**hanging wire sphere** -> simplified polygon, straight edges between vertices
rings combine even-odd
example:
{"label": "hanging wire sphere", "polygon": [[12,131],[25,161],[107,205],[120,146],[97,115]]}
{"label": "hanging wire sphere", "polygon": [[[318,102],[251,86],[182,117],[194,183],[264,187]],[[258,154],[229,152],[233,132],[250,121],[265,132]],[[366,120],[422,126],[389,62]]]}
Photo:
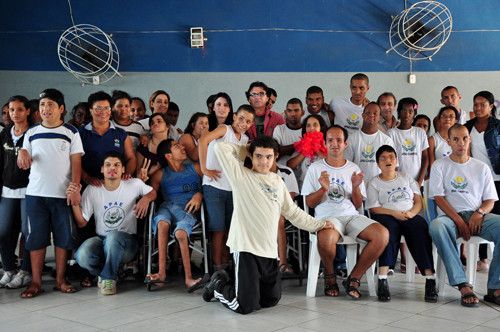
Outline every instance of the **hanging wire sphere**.
{"label": "hanging wire sphere", "polygon": [[113,41],[110,36],[97,27],[87,24],[80,24],[72,27],[63,32],[58,43],[58,53],[59,59],[63,67],[77,78],[84,84],[98,84],[107,82],[117,74],[121,76],[118,72],[119,64],[119,53],[116,45]]}
{"label": "hanging wire sphere", "polygon": [[452,30],[452,17],[448,8],[442,4],[436,1],[423,1],[416,3],[393,18],[390,28],[389,37],[391,48],[386,53],[393,50],[400,55],[411,60],[418,60],[429,59],[438,52],[448,39]]}

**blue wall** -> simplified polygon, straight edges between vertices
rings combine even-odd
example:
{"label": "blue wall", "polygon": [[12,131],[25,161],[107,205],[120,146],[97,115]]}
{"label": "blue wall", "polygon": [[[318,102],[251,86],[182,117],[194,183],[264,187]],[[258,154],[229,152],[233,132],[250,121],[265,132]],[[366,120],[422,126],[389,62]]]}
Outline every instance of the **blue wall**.
{"label": "blue wall", "polygon": [[[347,1],[235,1],[191,1],[162,1],[72,0],[74,22],[94,24],[108,33],[112,33],[120,53],[120,71],[134,72],[376,72],[409,71],[409,61],[392,52],[386,55],[391,17],[404,9],[404,1],[351,0]],[[55,71],[64,70],[58,61],[56,49],[59,36],[72,25],[67,0],[41,1],[28,0],[24,1],[4,1],[0,15],[0,70]],[[500,30],[498,0],[470,1],[441,0],[453,14],[453,32],[445,45],[431,62],[426,60],[414,62],[413,71],[491,71],[500,70],[499,52],[500,32],[479,30]],[[189,48],[189,28],[193,26],[201,26],[206,30],[207,46],[203,57],[201,50]],[[251,29],[266,29],[262,31],[248,31]]]}

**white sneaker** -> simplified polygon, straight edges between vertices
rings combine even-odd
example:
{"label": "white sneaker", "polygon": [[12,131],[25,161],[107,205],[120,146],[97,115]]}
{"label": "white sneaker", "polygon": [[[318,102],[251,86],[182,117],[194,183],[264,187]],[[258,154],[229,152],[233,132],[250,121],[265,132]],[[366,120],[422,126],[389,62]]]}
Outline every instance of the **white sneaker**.
{"label": "white sneaker", "polygon": [[16,271],[14,270],[10,271],[7,271],[5,272],[0,280],[0,288],[5,288],[7,284],[11,281],[16,274]]}
{"label": "white sneaker", "polygon": [[106,280],[102,280],[101,293],[101,294],[106,295],[112,295],[116,294],[116,281],[111,279],[104,279]]}
{"label": "white sneaker", "polygon": [[20,270],[19,271],[6,286],[6,288],[13,289],[15,289],[25,287],[32,281],[32,277],[30,273],[28,271]]}

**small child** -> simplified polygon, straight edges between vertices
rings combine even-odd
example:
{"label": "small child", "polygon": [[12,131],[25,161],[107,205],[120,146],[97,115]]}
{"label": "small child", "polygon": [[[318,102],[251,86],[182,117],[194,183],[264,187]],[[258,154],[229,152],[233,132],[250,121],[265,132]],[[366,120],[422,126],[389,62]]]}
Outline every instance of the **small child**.
{"label": "small child", "polygon": [[46,250],[51,242],[51,231],[54,239],[56,264],[56,285],[53,289],[66,293],[76,293],[76,288],[68,283],[65,278],[65,273],[68,250],[73,250],[76,235],[74,222],[69,204],[79,204],[79,195],[75,193],[67,197],[66,190],[70,182],[79,183],[81,176],[81,158],[84,152],[78,130],[73,126],[63,122],[62,117],[65,107],[63,94],[55,89],[46,89],[40,95],[40,112],[43,123],[34,125],[26,131],[23,147],[19,152],[18,159],[18,164],[21,169],[31,168],[26,194],[27,228],[25,249],[30,250],[32,265],[32,282],[21,295],[24,298],[31,298],[42,292],[42,272]]}

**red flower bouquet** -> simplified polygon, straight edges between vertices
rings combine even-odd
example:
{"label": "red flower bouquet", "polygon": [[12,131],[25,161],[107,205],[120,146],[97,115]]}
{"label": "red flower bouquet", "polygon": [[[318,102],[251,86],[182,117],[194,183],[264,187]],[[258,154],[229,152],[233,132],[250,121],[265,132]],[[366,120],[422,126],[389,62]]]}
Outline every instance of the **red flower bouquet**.
{"label": "red flower bouquet", "polygon": [[297,151],[303,155],[311,158],[311,162],[314,157],[318,155],[318,152],[322,152],[324,154],[328,153],[324,145],[323,132],[313,132],[305,133],[300,139],[300,141],[294,143],[294,146]]}

